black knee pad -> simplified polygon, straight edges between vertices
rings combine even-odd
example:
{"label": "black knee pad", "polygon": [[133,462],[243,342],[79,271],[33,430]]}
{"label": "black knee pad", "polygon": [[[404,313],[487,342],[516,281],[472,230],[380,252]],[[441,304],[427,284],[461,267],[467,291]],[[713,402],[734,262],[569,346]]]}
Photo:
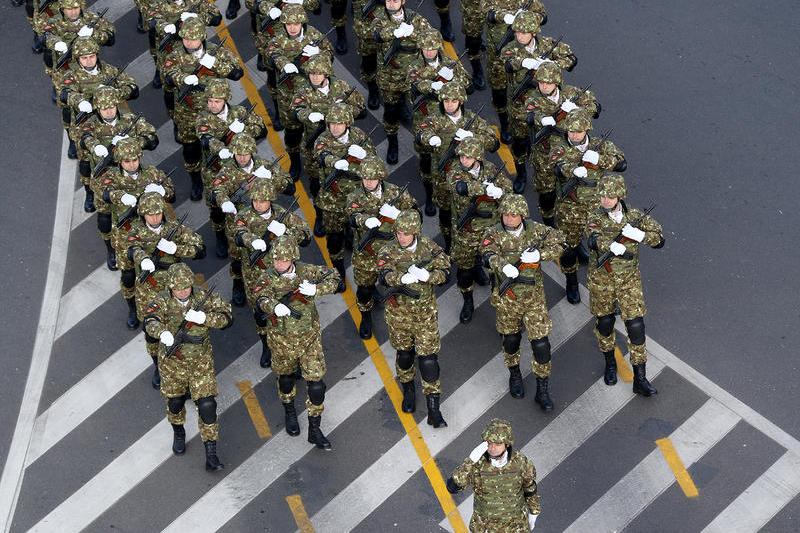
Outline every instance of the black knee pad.
{"label": "black knee pad", "polygon": [[155,49],[158,43],[157,44],[157,39],[155,27],[151,27],[148,31],[148,42],[151,49]]}
{"label": "black knee pad", "polygon": [[385,123],[390,124],[395,124],[399,122],[400,112],[398,104],[392,104],[384,103],[384,110],[383,119]]}
{"label": "black knee pad", "polygon": [[179,414],[183,408],[186,400],[186,396],[184,396],[169,398],[167,402],[168,404],[168,410],[173,414]]}
{"label": "black knee pad", "polygon": [[452,214],[451,210],[447,209],[439,208],[439,220],[440,226],[448,228],[451,226]]}
{"label": "black knee pad", "polygon": [[577,259],[577,248],[573,247],[566,247],[561,257],[560,262],[563,267],[571,267],[576,263]]}
{"label": "black knee pad", "polygon": [[328,233],[326,241],[328,253],[332,255],[337,254],[342,250],[344,242],[344,232],[336,232],[334,233]]}
{"label": "black knee pad", "polygon": [[397,366],[401,369],[406,370],[410,369],[413,365],[414,359],[414,354],[413,350],[398,350],[396,356],[396,362]]}
{"label": "black knee pad", "polygon": [[493,105],[497,108],[505,108],[507,105],[507,94],[505,89],[492,89],[492,101]]}
{"label": "black knee pad", "polygon": [[97,226],[100,232],[104,233],[108,233],[112,231],[112,219],[110,213],[98,213],[97,220]]}
{"label": "black knee pad", "polygon": [[514,137],[512,141],[511,150],[514,157],[517,158],[526,155],[528,152],[528,141],[524,138]]}
{"label": "black knee pad", "polygon": [[183,157],[186,163],[191,164],[195,164],[200,162],[202,157],[202,147],[199,141],[193,141],[195,142],[186,143],[182,145],[183,149]]}
{"label": "black knee pad", "polygon": [[517,353],[520,347],[522,336],[520,332],[504,335],[502,343],[504,352],[510,354]]}
{"label": "black knee pad", "polygon": [[374,286],[366,286],[358,285],[356,292],[357,302],[364,304],[368,302],[372,299],[374,291]]}
{"label": "black knee pad", "polygon": [[540,209],[544,211],[548,211],[554,209],[556,201],[556,191],[551,191],[549,192],[539,194],[539,203]]}
{"label": "black knee pad", "polygon": [[225,220],[225,215],[219,207],[212,207],[210,210],[210,218],[212,222],[219,224],[224,224]]}
{"label": "black knee pad", "polygon": [[322,405],[324,401],[326,388],[326,384],[321,380],[317,381],[307,381],[307,391],[309,399],[313,405]]}
{"label": "black knee pad", "polygon": [[448,8],[450,3],[449,0],[434,0],[434,4],[436,7],[441,9]]}
{"label": "black knee pad", "polygon": [[294,375],[280,375],[278,378],[278,384],[280,392],[284,394],[290,394],[295,384],[295,379]]}
{"label": "black knee pad", "polygon": [[432,169],[432,155],[429,153],[424,153],[420,155],[420,169],[422,173],[426,174],[430,174]]}
{"label": "black knee pad", "polygon": [[217,420],[217,403],[214,397],[201,397],[196,403],[199,416],[204,424],[214,424]]}
{"label": "black knee pad", "polygon": [[129,288],[134,288],[135,284],[136,277],[134,269],[126,269],[121,271],[121,282],[124,287]]}
{"label": "black knee pad", "polygon": [[234,274],[241,276],[242,274],[242,265],[241,260],[232,260],[231,263],[231,269]]}
{"label": "black knee pad", "polygon": [[429,383],[432,383],[439,379],[440,370],[438,361],[438,357],[435,353],[434,355],[424,356],[418,357],[418,364],[421,376],[423,380]]}
{"label": "black knee pad", "polygon": [[376,72],[377,68],[377,54],[371,54],[367,55],[361,55],[361,67],[365,73],[372,73]]}
{"label": "black knee pad", "polygon": [[166,107],[168,111],[173,111],[175,106],[174,101],[174,94],[170,92],[165,90],[163,94],[163,98],[165,106]]}
{"label": "black knee pad", "polygon": [[79,163],[79,172],[82,177],[89,178],[91,175],[91,166],[88,160],[81,160]]}
{"label": "black knee pad", "polygon": [[625,321],[625,324],[629,339],[632,344],[641,345],[645,343],[645,326],[643,317],[638,317]]}
{"label": "black knee pad", "polygon": [[277,82],[277,73],[274,67],[272,68],[268,68],[267,73],[267,85],[272,89],[276,88]]}
{"label": "black knee pad", "polygon": [[596,318],[596,329],[602,336],[606,337],[610,335],[613,331],[614,326],[615,322],[615,316],[616,315],[612,314],[601,316]]}
{"label": "black knee pad", "polygon": [[284,141],[288,149],[289,148],[294,148],[299,146],[301,142],[303,132],[302,128],[286,128],[284,137]]}
{"label": "black knee pad", "polygon": [[551,346],[548,337],[544,337],[532,340],[531,343],[533,354],[535,361],[540,364],[545,364],[551,360]]}
{"label": "black knee pad", "polygon": [[316,198],[320,192],[321,186],[319,178],[309,178],[309,190],[313,198]]}
{"label": "black knee pad", "polygon": [[457,286],[462,289],[466,289],[473,285],[473,272],[471,269],[467,269],[457,268],[456,273]]}
{"label": "black knee pad", "polygon": [[331,5],[331,19],[341,18],[346,15],[346,9],[347,1],[337,0],[332,0]]}
{"label": "black knee pad", "polygon": [[468,55],[472,57],[476,56],[480,53],[481,41],[481,36],[465,36],[465,45]]}

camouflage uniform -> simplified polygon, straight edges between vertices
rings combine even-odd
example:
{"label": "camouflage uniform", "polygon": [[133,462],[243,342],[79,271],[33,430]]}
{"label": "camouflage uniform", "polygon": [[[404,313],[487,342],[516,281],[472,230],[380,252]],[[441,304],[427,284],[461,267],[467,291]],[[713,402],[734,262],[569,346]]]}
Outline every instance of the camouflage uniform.
{"label": "camouflage uniform", "polygon": [[330,449],[331,445],[320,430],[320,421],[323,410],[326,385],[322,379],[327,370],[322,345],[319,317],[315,301],[317,297],[333,293],[339,282],[338,273],[333,269],[299,262],[299,248],[290,236],[282,236],[273,244],[272,255],[274,263],[281,261],[290,262],[287,271],[280,273],[274,264],[263,271],[252,291],[257,299],[257,310],[263,313],[271,324],[267,331],[269,346],[273,349],[272,369],[278,380],[279,397],[285,409],[287,433],[293,436],[300,434],[294,403],[296,393],[295,374],[299,366],[302,377],[306,382],[308,394],[306,404],[309,420],[308,440],[319,448]]}
{"label": "camouflage uniform", "polygon": [[[135,287],[136,315],[140,320],[144,318],[146,305],[155,298],[159,293],[168,289],[168,279],[167,270],[171,265],[184,259],[201,259],[205,257],[205,247],[202,236],[178,220],[167,220],[165,212],[165,202],[158,192],[153,191],[142,194],[137,205],[138,216],[131,223],[125,241],[127,248],[126,256],[135,268]],[[157,360],[159,339],[145,334],[146,348],[154,363],[154,372],[152,382],[154,388],[160,388],[160,379]],[[156,227],[148,226],[144,215],[157,215],[162,214],[161,222]],[[174,253],[166,253],[172,246],[170,242],[176,245]]]}
{"label": "camouflage uniform", "polygon": [[[160,340],[158,352],[161,377],[161,393],[166,398],[167,418],[174,430],[173,451],[177,456],[185,453],[185,402],[188,395],[195,403],[198,410],[198,424],[201,438],[205,445],[207,470],[218,470],[223,468],[216,454],[216,443],[219,433],[216,408],[217,385],[209,329],[223,329],[229,327],[233,320],[231,307],[216,294],[207,295],[207,291],[193,286],[194,274],[185,263],[177,263],[168,268],[169,290],[163,292],[146,306],[144,321],[146,335]],[[188,300],[182,303],[173,292],[191,289]],[[168,358],[167,351],[171,347],[175,352]],[[194,322],[188,318],[193,318],[203,323]]]}
{"label": "camouflage uniform", "polygon": [[[588,285],[590,296],[590,311],[596,318],[595,336],[606,359],[605,381],[610,385],[616,383],[616,366],[614,357],[615,339],[614,323],[616,310],[618,306],[628,334],[627,344],[634,373],[633,392],[648,397],[657,392],[646,379],[646,355],[644,317],[646,310],[643,295],[639,259],[640,243],[655,248],[663,248],[664,238],[660,224],[640,210],[628,207],[622,199],[626,196],[625,179],[617,173],[601,177],[598,186],[598,194],[601,198],[618,199],[617,206],[609,212],[601,207],[590,214],[586,230],[591,257],[588,273]],[[609,251],[612,257],[602,266],[597,267],[598,257]],[[619,222],[612,218],[616,212]]]}
{"label": "camouflage uniform", "polygon": [[[504,361],[510,372],[509,384],[511,395],[516,398],[524,397],[524,389],[519,368],[521,333],[523,326],[527,331],[533,352],[532,369],[537,381],[537,390],[535,400],[543,410],[550,411],[553,407],[548,390],[551,365],[551,352],[548,337],[552,329],[552,323],[549,317],[540,265],[541,261],[556,261],[564,250],[563,235],[558,231],[526,218],[529,213],[524,197],[512,193],[501,200],[500,213],[506,215],[520,215],[523,225],[516,229],[508,229],[502,220],[485,233],[481,246],[484,262],[492,271],[494,279],[491,301],[496,310],[496,329],[503,337]],[[515,280],[504,293],[500,294],[500,286],[510,279]]]}
{"label": "camouflage uniform", "polygon": [[370,110],[377,110],[380,106],[380,98],[378,86],[376,81],[377,65],[377,45],[374,40],[373,35],[374,22],[384,4],[379,0],[352,0],[353,29],[357,42],[357,51],[360,57],[359,70],[361,78],[368,87],[368,105]]}
{"label": "camouflage uniform", "polygon": [[439,411],[440,385],[438,355],[441,340],[438,329],[438,310],[434,288],[449,281],[450,259],[434,241],[421,234],[421,220],[417,211],[408,210],[400,213],[395,224],[395,231],[415,236],[414,241],[407,247],[401,246],[398,239],[389,242],[382,248],[377,264],[380,282],[391,291],[401,291],[386,298],[385,317],[391,344],[396,351],[396,371],[403,390],[403,412],[413,412],[415,408],[414,361],[416,357],[420,371],[428,412],[427,423],[437,428],[447,425]]}
{"label": "camouflage uniform", "polygon": [[[500,419],[493,419],[482,434],[483,441],[455,471],[447,481],[448,492],[458,493],[468,485],[472,485],[475,497],[473,512],[469,526],[470,531],[477,533],[529,533],[533,528],[537,517],[541,512],[540,500],[536,480],[536,471],[532,461],[520,452],[513,450],[513,436],[510,422]],[[493,463],[498,462],[487,453],[488,443],[505,445],[506,449],[500,461],[505,461],[496,467]]]}
{"label": "camouflage uniform", "polygon": [[[361,186],[350,193],[346,201],[346,213],[354,235],[354,243],[352,261],[354,279],[357,286],[356,295],[358,308],[362,316],[359,331],[360,337],[366,339],[372,337],[372,309],[374,305],[375,285],[378,278],[377,259],[384,244],[394,238],[392,229],[400,210],[416,209],[416,202],[407,190],[386,181],[387,171],[383,162],[378,157],[367,157],[359,167],[358,173],[362,180]],[[370,184],[374,189],[367,189]]]}

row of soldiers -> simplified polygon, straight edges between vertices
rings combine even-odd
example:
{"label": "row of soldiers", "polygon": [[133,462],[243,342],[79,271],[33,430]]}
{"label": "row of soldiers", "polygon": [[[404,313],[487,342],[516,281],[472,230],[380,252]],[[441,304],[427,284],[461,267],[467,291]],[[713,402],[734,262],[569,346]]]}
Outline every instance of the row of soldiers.
{"label": "row of soldiers", "polygon": [[[469,324],[474,313],[473,285],[489,285],[513,398],[525,397],[519,354],[523,328],[528,332],[537,387],[534,401],[546,412],[554,408],[549,386],[551,368],[550,321],[543,286],[542,261],[556,261],[564,274],[566,298],[572,305],[580,302],[577,273],[580,257],[586,254],[591,311],[596,317],[595,334],[605,358],[604,381],[616,384],[614,316],[623,315],[634,372],[633,391],[647,397],[657,392],[646,378],[645,313],[638,262],[640,244],[658,248],[665,244],[660,225],[646,212],[626,206],[626,158],[607,133],[596,138],[591,132],[601,109],[592,91],[563,83],[563,70],[571,71],[578,62],[569,45],[539,33],[547,15],[538,0],[500,2],[484,13],[470,1],[463,4],[464,28],[472,73],[444,52],[442,38],[453,40],[446,4],[438,4],[442,34],[402,0],[354,2],[354,26],[367,98],[333,72],[334,55],[348,52],[341,2],[330,5],[337,44],[308,23],[308,13],[320,10],[318,1],[248,3],[259,69],[267,73],[267,89],[273,100],[270,127],[283,132],[289,170],[258,156],[256,142],[267,135],[267,124],[253,109],[233,104],[229,81],[241,79],[245,70],[226,46],[207,42],[207,28],[222,23],[219,11],[209,1],[161,0],[137,3],[140,31],[147,34],[155,69],[152,86],[162,90],[191,184],[190,200],[207,202],[217,257],[230,259],[233,306],[250,305],[262,347],[260,365],[273,368],[289,435],[301,433],[294,404],[297,379],[307,381],[308,441],[325,450],[332,447],[320,428],[325,396],[325,367],[316,297],[345,291],[345,254],[351,249],[361,339],[372,337],[372,309],[381,301],[403,393],[402,411],[416,411],[415,367],[419,369],[430,426],[447,426],[439,407],[441,390],[436,288],[449,282],[452,266],[463,301],[459,321]],[[143,163],[143,151],[158,147],[157,130],[140,115],[123,110],[140,92],[132,77],[99,57],[101,47],[114,45],[114,25],[84,7],[83,0],[58,0],[31,6],[32,22],[70,142],[69,156],[78,159],[87,212],[97,211],[97,225],[106,247],[108,269],[120,271],[121,292],[128,306],[127,327],[144,329],[147,349],[154,362],[153,384],[165,396],[176,455],[185,453],[185,401],[196,402],[208,470],[223,468],[217,456],[216,383],[209,331],[231,326],[232,306],[211,289],[199,286],[185,261],[202,259],[207,251],[201,236],[172,211],[176,191],[170,174]],[[419,206],[407,188],[387,182],[389,172],[369,134],[354,123],[382,105],[388,165],[398,164],[400,122],[410,127],[425,196]],[[499,421],[472,464],[501,469],[511,457],[511,429]],[[279,195],[295,195],[295,181],[306,175],[315,210],[313,229],[299,216],[276,202]],[[480,59],[485,47],[492,102],[499,118],[499,133],[477,112],[465,108],[469,95],[487,88]],[[300,262],[300,250],[313,236],[325,238],[333,269]],[[524,196],[530,162],[543,223],[533,222]],[[503,143],[510,145],[516,175],[510,176],[488,159]],[[444,247],[422,233],[422,214],[437,217]],[[534,518],[539,512],[534,482],[526,482],[525,504]],[[447,485],[453,491],[475,481],[467,465]],[[232,0],[225,15],[234,18],[240,6]]]}

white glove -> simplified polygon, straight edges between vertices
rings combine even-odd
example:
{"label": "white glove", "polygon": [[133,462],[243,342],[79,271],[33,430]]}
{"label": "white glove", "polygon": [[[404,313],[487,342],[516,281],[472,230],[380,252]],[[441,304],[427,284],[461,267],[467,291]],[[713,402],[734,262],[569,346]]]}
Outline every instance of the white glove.
{"label": "white glove", "polygon": [[532,250],[534,251],[524,250],[520,256],[520,260],[524,263],[530,264],[535,263],[539,263],[541,258],[539,250]]}
{"label": "white glove", "polygon": [[448,67],[444,66],[438,71],[437,75],[446,80],[447,81],[451,81],[453,77],[454,73],[452,69]]}
{"label": "white glove", "polygon": [[283,71],[287,74],[295,74],[299,72],[297,66],[293,63],[288,63],[283,67]]}
{"label": "white glove", "polygon": [[403,28],[404,32],[404,36],[407,37],[412,35],[414,31],[414,26],[410,24],[408,24],[404,22],[405,23],[401,23],[400,27]]}
{"label": "white glove", "polygon": [[292,5],[301,5],[303,4],[303,0],[285,0],[285,2],[284,3]]}
{"label": "white glove", "polygon": [[174,343],[175,339],[172,333],[168,331],[163,331],[159,337],[161,343],[170,348]]}
{"label": "white glove", "polygon": [[645,236],[645,232],[638,228],[634,227],[627,223],[622,229],[622,235],[637,242],[642,242]]}
{"label": "white glove", "polygon": [[491,183],[486,183],[486,194],[491,198],[496,200],[502,197],[503,193],[503,189]]}
{"label": "white glove", "polygon": [[541,122],[543,126],[555,126],[556,124],[555,118],[551,116],[546,116],[542,118]]}
{"label": "white glove", "polygon": [[502,272],[506,277],[511,278],[515,278],[519,276],[519,272],[516,266],[509,264],[505,264],[502,269]]}
{"label": "white glove", "polygon": [[582,161],[589,163],[593,165],[597,165],[599,161],[599,153],[593,150],[588,150],[583,154]]}
{"label": "white glove", "polygon": [[54,50],[62,54],[67,52],[68,50],[68,45],[63,41],[57,41],[54,46]]}
{"label": "white glove", "polygon": [[543,62],[542,60],[535,58],[525,58],[522,62],[522,67],[529,70],[534,70],[538,69]]}
{"label": "white glove", "polygon": [[169,34],[175,34],[177,30],[176,25],[171,23],[166,25],[163,29],[164,33]]}
{"label": "white glove", "polygon": [[410,272],[406,272],[408,273],[403,274],[400,280],[402,284],[407,285],[413,284],[417,282],[418,281],[416,277],[412,274]]}
{"label": "white glove", "polygon": [[274,311],[275,315],[279,317],[285,317],[289,315],[290,314],[290,310],[286,305],[282,303],[279,303],[275,306]]}
{"label": "white glove", "polygon": [[251,243],[252,248],[259,251],[264,252],[266,251],[266,243],[263,239],[257,238],[259,239],[254,239]]}
{"label": "white glove", "polygon": [[90,37],[93,35],[94,29],[88,26],[84,25],[85,26],[82,26],[78,32],[78,36],[83,38]]}
{"label": "white glove", "polygon": [[188,321],[199,325],[203,324],[206,320],[206,315],[203,311],[199,311],[191,309],[184,314],[184,319]]}
{"label": "white glove", "polygon": [[183,81],[184,81],[184,84],[188,85],[193,86],[197,85],[199,82],[199,80],[197,76],[193,74],[186,76]]}
{"label": "white glove", "polygon": [[311,122],[316,124],[317,123],[321,121],[325,118],[323,114],[318,112],[313,112],[309,114],[308,119]]}
{"label": "white glove", "polygon": [[317,291],[316,284],[312,283],[307,280],[303,280],[299,286],[299,292],[306,296],[314,296]]}
{"label": "white glove", "polygon": [[184,22],[189,19],[198,17],[199,16],[195,13],[191,12],[183,12],[180,17],[181,21]]}
{"label": "white glove", "polygon": [[440,91],[443,87],[444,83],[441,81],[436,81],[431,83],[431,88],[436,92]]}
{"label": "white glove", "polygon": [[334,164],[334,168],[338,170],[345,171],[349,170],[349,165],[348,161],[344,159],[339,159],[341,160],[337,160]]}
{"label": "white glove", "polygon": [[503,22],[508,25],[512,25],[516,18],[515,14],[507,13],[503,18]]}
{"label": "white glove", "polygon": [[159,194],[160,196],[164,197],[166,192],[164,187],[161,185],[153,183],[150,183],[145,187],[144,192],[155,192]]}
{"label": "white glove", "polygon": [[477,463],[481,458],[487,452],[488,448],[488,443],[485,441],[483,441],[473,449],[469,456],[470,460],[474,463]]}
{"label": "white glove", "polygon": [[399,209],[385,202],[381,207],[379,211],[379,214],[387,218],[394,220],[396,220],[400,213]]}
{"label": "white glove", "polygon": [[614,255],[619,256],[623,255],[626,251],[626,247],[622,244],[615,241],[614,240],[609,247],[609,249]]}
{"label": "white glove", "polygon": [[137,203],[137,197],[128,193],[126,193],[122,195],[121,199],[121,203],[126,206],[131,207],[135,206]]}
{"label": "white glove", "polygon": [[272,220],[269,224],[267,229],[272,233],[278,237],[282,236],[286,231],[286,224],[282,223],[277,220]]}
{"label": "white glove", "polygon": [[375,217],[370,217],[365,220],[364,225],[369,229],[378,228],[381,224],[381,223],[379,219]]}
{"label": "white glove", "polygon": [[528,516],[528,521],[530,530],[532,531],[534,530],[536,521],[538,517],[538,515],[530,514]]}
{"label": "white glove", "polygon": [[441,146],[442,142],[441,138],[438,136],[434,135],[429,139],[428,144],[433,147],[437,147]]}
{"label": "white glove", "polygon": [[112,138],[111,142],[112,146],[116,146],[121,140],[126,139],[130,136],[127,135],[116,135]]}
{"label": "white glove", "polygon": [[359,145],[353,144],[348,147],[348,155],[360,160],[364,159],[367,155],[366,150]]}
{"label": "white glove", "polygon": [[222,148],[218,153],[220,159],[228,159],[232,157],[233,155],[231,151],[227,148]]}
{"label": "white glove", "polygon": [[172,255],[177,251],[177,245],[175,242],[161,238],[157,244],[157,249],[167,254]]}
{"label": "white glove", "polygon": [[580,167],[576,167],[573,171],[574,176],[582,179],[586,178],[588,174],[587,169],[583,166],[578,166]]}
{"label": "white glove", "polygon": [[106,157],[109,153],[107,148],[103,145],[97,145],[93,150],[94,154],[98,157]]}
{"label": "white glove", "polygon": [[268,14],[269,16],[272,20],[276,20],[281,16],[282,12],[279,8],[275,7],[273,7],[269,10]]}
{"label": "white glove", "polygon": [[320,50],[319,46],[305,45],[302,50],[303,55],[308,57],[312,57],[319,54]]}
{"label": "white glove", "polygon": [[83,100],[79,102],[78,107],[79,111],[86,113],[90,113],[93,111],[93,107],[91,103],[87,100]]}
{"label": "white glove", "polygon": [[207,53],[206,53],[200,58],[199,62],[201,65],[209,69],[213,68],[216,62],[216,57]]}
{"label": "white glove", "polygon": [[570,100],[566,100],[561,104],[560,109],[566,113],[570,113],[572,111],[576,109],[578,109],[579,106],[578,106]]}
{"label": "white glove", "polygon": [[230,201],[226,201],[221,205],[221,209],[223,213],[234,214],[238,213],[237,212],[237,211],[234,204]]}
{"label": "white glove", "polygon": [[462,129],[463,128],[460,128],[456,131],[455,136],[456,140],[461,141],[469,137],[473,137],[474,135],[471,131]]}
{"label": "white glove", "polygon": [[149,258],[146,258],[141,261],[140,266],[141,270],[144,271],[151,272],[155,271],[155,265],[153,261]]}
{"label": "white glove", "polygon": [[240,133],[244,130],[245,126],[242,122],[237,119],[236,119],[228,126],[229,130],[236,134]]}
{"label": "white glove", "polygon": [[416,279],[423,283],[428,281],[430,277],[430,273],[427,269],[415,266],[417,265],[412,264],[409,268],[408,273],[412,274]]}
{"label": "white glove", "polygon": [[252,174],[258,178],[265,179],[271,179],[272,176],[271,171],[262,165],[260,165]]}

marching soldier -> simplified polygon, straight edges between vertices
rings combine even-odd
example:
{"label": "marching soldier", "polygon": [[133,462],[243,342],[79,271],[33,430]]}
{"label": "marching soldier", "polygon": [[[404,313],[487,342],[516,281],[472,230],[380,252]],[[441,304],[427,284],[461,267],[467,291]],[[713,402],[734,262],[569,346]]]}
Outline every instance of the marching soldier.
{"label": "marching soldier", "polygon": [[664,240],[661,225],[645,212],[634,208],[629,208],[625,202],[626,190],[624,178],[618,174],[602,176],[597,187],[601,206],[590,215],[586,230],[591,257],[588,272],[588,285],[590,296],[590,311],[596,318],[595,336],[605,357],[604,382],[610,386],[617,382],[617,370],[614,356],[615,342],[615,310],[618,305],[627,331],[627,342],[634,373],[633,392],[646,397],[658,393],[646,378],[646,357],[644,316],[646,312],[639,266],[639,251],[642,244],[655,248],[663,248]]}
{"label": "marching soldier", "polygon": [[299,247],[290,236],[281,236],[273,245],[271,267],[264,271],[254,287],[258,310],[266,315],[266,319],[271,323],[267,330],[268,342],[273,351],[272,370],[278,381],[279,398],[284,407],[286,430],[290,436],[297,436],[300,432],[294,401],[296,395],[295,376],[298,368],[307,385],[308,441],[320,449],[331,450],[331,444],[320,429],[326,386],[323,380],[326,368],[321,339],[321,330],[316,303],[316,297],[333,293],[339,282],[338,273],[333,269],[299,262]]}
{"label": "marching soldier", "polygon": [[415,376],[414,361],[418,364],[427,405],[427,423],[435,428],[448,426],[439,408],[441,388],[438,355],[441,343],[438,327],[438,309],[434,288],[448,282],[450,270],[450,259],[435,242],[421,233],[421,221],[419,213],[413,209],[399,213],[394,227],[395,239],[384,246],[377,262],[380,282],[387,287],[385,317],[391,344],[396,351],[396,371],[403,390],[402,411],[409,413],[414,412],[416,407]]}
{"label": "marching soldier", "polygon": [[559,258],[564,248],[563,237],[558,231],[528,219],[529,211],[524,197],[516,194],[507,194],[500,203],[501,221],[486,232],[481,245],[485,265],[491,269],[496,281],[493,287],[491,301],[496,311],[496,328],[503,338],[504,361],[510,373],[509,388],[511,396],[515,398],[524,398],[524,388],[520,368],[520,346],[523,326],[527,331],[533,353],[532,368],[537,384],[535,400],[544,411],[551,411],[554,407],[549,395],[549,377],[551,370],[551,349],[548,337],[552,329],[552,322],[549,317],[540,265],[542,261],[553,261]]}
{"label": "marching soldier", "polygon": [[380,106],[380,95],[376,79],[377,69],[377,44],[373,37],[374,22],[378,14],[376,8],[384,4],[379,0],[352,0],[353,28],[357,43],[357,51],[360,57],[359,68],[360,76],[368,89],[367,105],[370,110],[377,110]]}
{"label": "marching soldier", "polygon": [[525,532],[533,530],[541,509],[536,480],[536,470],[531,460],[521,453],[513,449],[513,436],[510,422],[500,419],[493,419],[487,426],[481,436],[483,440],[453,473],[446,483],[449,493],[454,494],[459,492],[469,485],[473,485],[475,500],[469,530],[475,532]]}
{"label": "marching soldier", "polygon": [[43,59],[46,67],[52,72],[60,56],[67,52],[77,38],[91,38],[101,46],[112,46],[115,41],[115,29],[111,22],[97,14],[84,8],[84,3],[80,0],[58,0],[58,12],[49,17],[43,16],[40,12],[34,18],[34,33],[38,37],[36,41],[38,52],[44,51]]}
{"label": "marching soldier", "polygon": [[212,347],[209,334],[211,329],[224,329],[230,326],[233,320],[231,306],[215,294],[194,285],[194,272],[184,263],[178,263],[168,267],[169,290],[161,293],[146,307],[144,320],[146,334],[159,340],[159,366],[161,374],[161,393],[166,398],[167,418],[173,429],[173,454],[182,456],[186,450],[184,425],[186,416],[185,402],[189,396],[197,405],[199,432],[205,448],[206,470],[215,471],[225,468],[218,458],[216,448],[219,432],[216,401],[217,389]]}

